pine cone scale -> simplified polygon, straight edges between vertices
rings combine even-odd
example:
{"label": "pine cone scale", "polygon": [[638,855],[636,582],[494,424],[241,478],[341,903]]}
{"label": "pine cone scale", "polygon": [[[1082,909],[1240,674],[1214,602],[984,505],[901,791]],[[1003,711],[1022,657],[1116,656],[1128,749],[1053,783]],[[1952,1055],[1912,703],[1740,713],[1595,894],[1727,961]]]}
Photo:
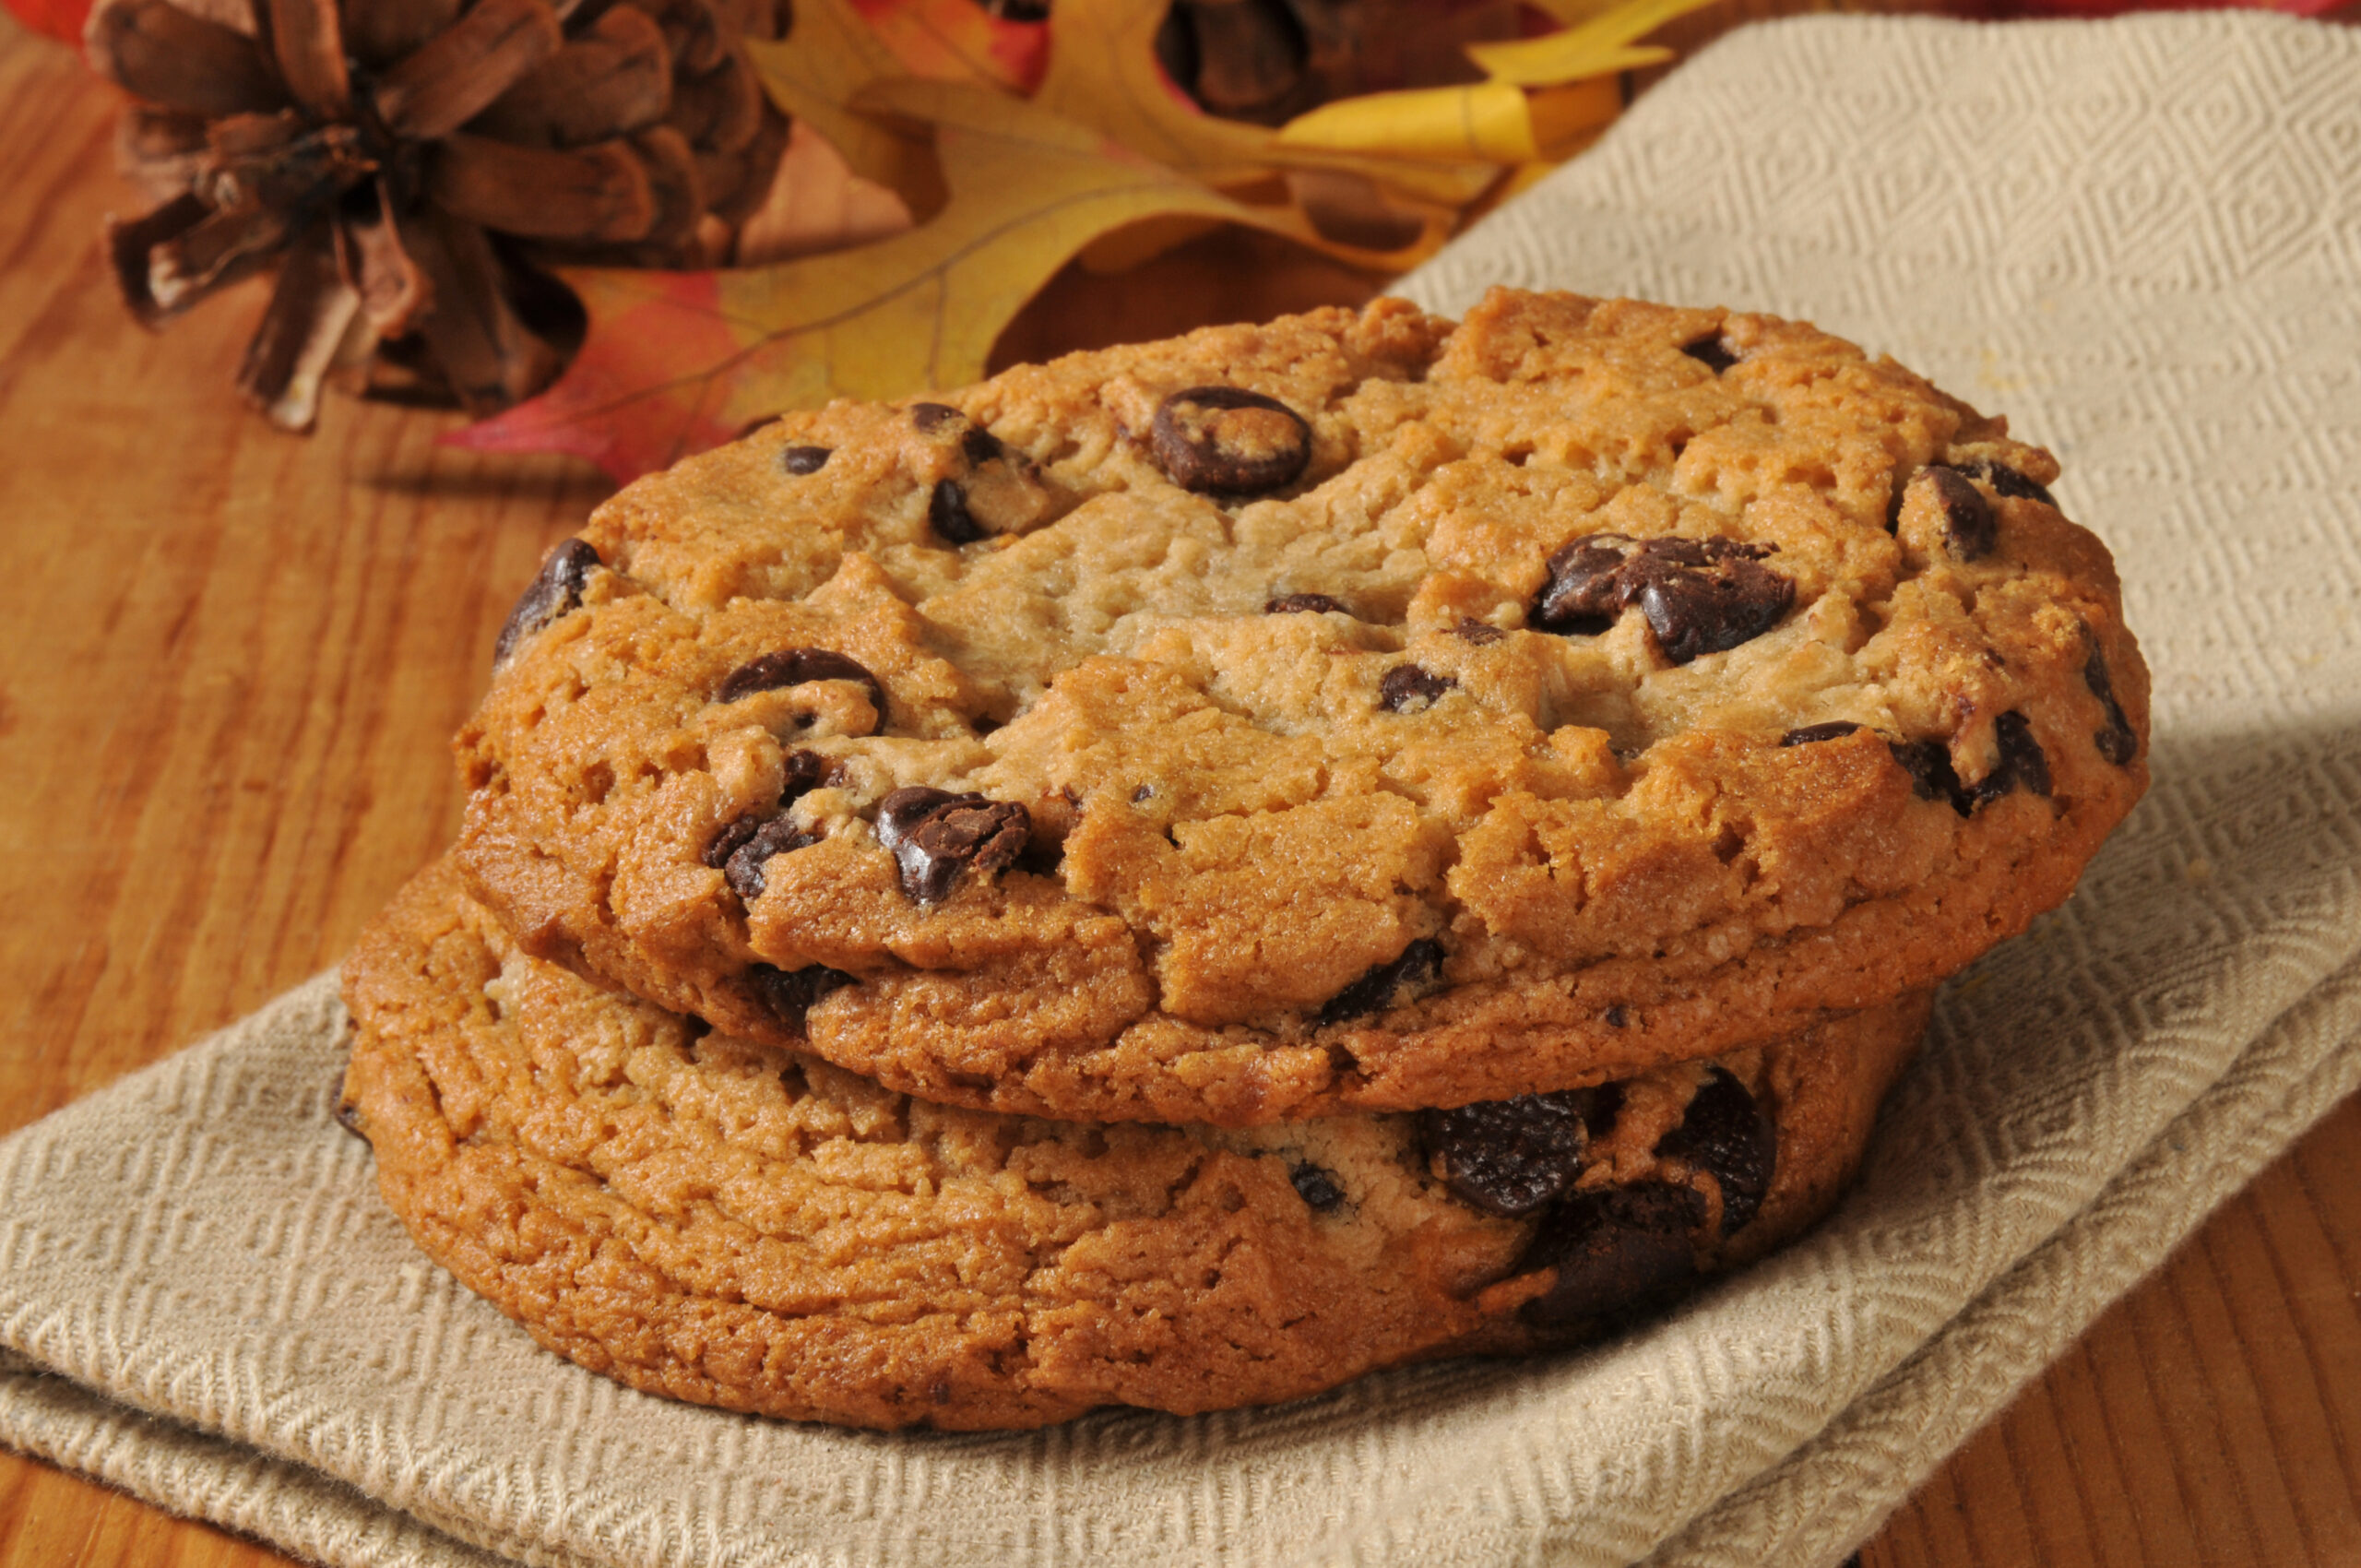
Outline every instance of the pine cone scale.
{"label": "pine cone scale", "polygon": [[350,89],[341,29],[334,0],[267,0],[269,39],[281,79],[302,107],[319,116],[337,119],[350,113]]}
{"label": "pine cone scale", "polygon": [[97,69],[136,96],[170,109],[212,117],[244,113],[273,113],[289,105],[289,96],[254,40],[230,28],[196,17],[163,0],[127,0],[93,10],[86,33],[88,53]]}
{"label": "pine cone scale", "polygon": [[424,190],[428,200],[459,217],[532,238],[625,244],[647,237],[659,212],[647,168],[627,145],[618,140],[571,149],[535,148],[460,134],[444,139],[426,166]]}
{"label": "pine cone scale", "polygon": [[643,12],[620,6],[599,18],[589,36],[568,43],[528,73],[466,129],[498,139],[546,147],[575,147],[639,130],[665,119],[673,106],[671,63],[659,29]]}
{"label": "pine cone scale", "polygon": [[559,49],[564,39],[556,16],[543,0],[481,0],[472,10],[379,77],[372,97],[377,116],[391,134],[405,140],[433,141],[446,137],[491,106],[532,68]]}

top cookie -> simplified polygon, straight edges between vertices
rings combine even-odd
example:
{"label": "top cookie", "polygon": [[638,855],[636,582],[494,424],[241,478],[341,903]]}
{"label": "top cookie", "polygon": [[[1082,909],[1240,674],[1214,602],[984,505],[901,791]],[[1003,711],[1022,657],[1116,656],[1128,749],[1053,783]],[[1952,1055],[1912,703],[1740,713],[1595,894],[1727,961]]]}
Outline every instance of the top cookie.
{"label": "top cookie", "polygon": [[747,1037],[806,1050],[924,1099],[1063,1117],[1252,1123],[1358,1109],[1433,1108],[1572,1087],[1758,1040],[1935,981],[2057,903],[2143,789],[2148,685],[2105,548],[2052,504],[2057,462],[1903,368],[1802,325],[1717,311],[1497,291],[1456,327],[1395,301],[1068,358],[903,408],[836,403],[630,487],[552,557],[504,634],[495,684],[458,744],[472,791],[458,854],[471,882],[529,949]]}

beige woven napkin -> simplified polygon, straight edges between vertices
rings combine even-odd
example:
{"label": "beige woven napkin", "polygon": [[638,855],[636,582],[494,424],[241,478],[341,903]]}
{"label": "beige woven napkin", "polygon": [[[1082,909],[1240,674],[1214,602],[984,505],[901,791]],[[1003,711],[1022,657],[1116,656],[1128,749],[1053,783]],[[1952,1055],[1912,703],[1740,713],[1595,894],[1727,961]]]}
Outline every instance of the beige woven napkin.
{"label": "beige woven napkin", "polygon": [[2156,789],[2069,904],[1952,987],[1847,1206],[1807,1241],[1650,1330],[1588,1352],[1522,1365],[1454,1363],[1383,1375],[1298,1406],[1186,1420],[1121,1413],[1018,1436],[880,1436],[744,1420],[632,1395],[549,1356],[416,1253],[374,1200],[368,1152],[329,1122],[341,1016],[324,982],[0,1144],[0,1440],[331,1564],[1241,1563],[1832,1563],[2100,1310],[2361,1076],[2361,36],[2272,18],[2216,15],[1992,29],[1896,18],[1793,21],[1732,36],[1659,87],[1600,148],[1467,237],[1411,282],[1422,301],[1453,309],[1494,279],[1732,303],[1806,315],[1924,369],[2065,458],[2061,501],[2113,541],[2157,677]]}

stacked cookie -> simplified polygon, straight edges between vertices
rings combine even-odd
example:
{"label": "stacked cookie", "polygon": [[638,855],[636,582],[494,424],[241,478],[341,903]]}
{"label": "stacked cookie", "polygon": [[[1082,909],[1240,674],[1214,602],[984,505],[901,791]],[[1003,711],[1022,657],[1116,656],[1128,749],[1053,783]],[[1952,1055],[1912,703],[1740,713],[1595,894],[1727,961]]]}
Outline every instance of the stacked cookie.
{"label": "stacked cookie", "polygon": [[471,795],[458,848],[405,891],[347,966],[358,1034],[346,1097],[392,1205],[428,1252],[561,1353],[638,1386],[730,1408],[875,1426],[1026,1427],[1114,1402],[1185,1412],[1291,1397],[1420,1356],[1529,1350],[1588,1336],[1791,1238],[1833,1202],[1944,977],[2059,900],[2145,785],[2146,681],[2105,548],[2055,508],[2056,460],[1904,370],[1804,326],[1724,312],[1497,291],[1457,327],[1392,302],[1026,366],[938,400],[801,413],[624,491],[550,556],[500,637],[492,689],[457,742]]}

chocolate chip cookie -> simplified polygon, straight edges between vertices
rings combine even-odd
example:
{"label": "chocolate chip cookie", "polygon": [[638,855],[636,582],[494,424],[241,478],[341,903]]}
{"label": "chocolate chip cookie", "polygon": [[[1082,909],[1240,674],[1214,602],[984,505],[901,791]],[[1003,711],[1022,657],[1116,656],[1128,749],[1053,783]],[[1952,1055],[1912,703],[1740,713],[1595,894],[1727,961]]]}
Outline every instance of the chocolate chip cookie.
{"label": "chocolate chip cookie", "polygon": [[1026,1428],[1113,1403],[1186,1413],[1300,1396],[1382,1366],[1451,1353],[1525,1351],[1588,1336],[1789,1238],[1829,1206],[1857,1161],[1879,1099],[1912,1049],[1927,1016],[1923,993],[1758,1048],[1577,1090],[1424,1114],[1350,1114],[1283,1127],[1091,1126],[932,1105],[891,1092],[813,1057],[781,1053],[589,983],[521,951],[445,862],[416,878],[359,944],[344,973],[357,1031],[339,1117],[374,1145],[383,1194],[425,1251],[560,1354],[644,1390],[730,1408],[876,1427]]}
{"label": "chocolate chip cookie", "polygon": [[903,406],[839,403],[628,488],[552,557],[502,639],[497,679],[458,748],[471,793],[458,857],[473,885],[529,950],[748,1039],[814,1054],[925,1099],[1015,1112],[1249,1125],[1358,1110],[1430,1109],[1566,1089],[1744,1046],[1937,981],[2058,902],[2146,785],[2147,681],[2106,548],[2058,509],[2056,460],[1904,368],[1803,325],[1729,312],[1498,291],[1457,326],[1392,302],[1072,357]]}

